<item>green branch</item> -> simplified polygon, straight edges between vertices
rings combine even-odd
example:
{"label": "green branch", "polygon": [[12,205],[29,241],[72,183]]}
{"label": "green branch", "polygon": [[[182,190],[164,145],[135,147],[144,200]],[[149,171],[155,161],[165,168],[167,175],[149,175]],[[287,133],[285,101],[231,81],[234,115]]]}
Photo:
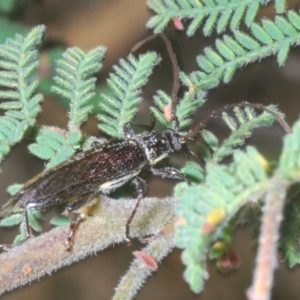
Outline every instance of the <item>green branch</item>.
{"label": "green branch", "polygon": [[[102,196],[94,213],[93,217],[88,218],[81,224],[76,232],[75,242],[71,252],[66,252],[65,242],[69,231],[69,226],[59,227],[30,240],[6,253],[0,254],[0,294],[39,279],[54,272],[63,267],[75,263],[108,247],[119,243],[126,242],[125,235],[125,225],[137,200],[133,199],[119,201]],[[175,199],[169,198],[161,199],[149,198],[145,198],[141,203],[138,211],[130,227],[131,238],[152,235],[162,230],[166,225],[174,223],[174,209]],[[167,241],[164,248],[161,243],[158,250],[155,241],[149,245],[149,254],[159,261],[169,252],[173,245],[172,230],[169,231],[157,238],[162,242]],[[135,294],[141,285],[137,286],[135,281],[131,281],[126,287],[129,294]],[[141,272],[141,262],[138,263],[134,262],[129,269],[138,274]],[[145,273],[147,268],[143,267]],[[117,214],[118,218],[114,218]]]}

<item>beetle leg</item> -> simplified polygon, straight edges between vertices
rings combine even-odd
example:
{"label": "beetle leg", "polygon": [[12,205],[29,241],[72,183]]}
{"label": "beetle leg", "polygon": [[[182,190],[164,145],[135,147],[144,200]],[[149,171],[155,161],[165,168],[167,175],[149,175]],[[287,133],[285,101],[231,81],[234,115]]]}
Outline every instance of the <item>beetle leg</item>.
{"label": "beetle leg", "polygon": [[28,215],[27,210],[24,210],[23,215],[25,227],[24,230],[25,228],[25,238],[24,242],[25,241],[31,237],[32,235],[31,229],[29,225]]}
{"label": "beetle leg", "polygon": [[105,138],[95,138],[91,141],[90,146],[90,148],[97,148],[107,142],[107,139]]}
{"label": "beetle leg", "polygon": [[127,241],[130,241],[129,233],[130,229],[130,225],[135,215],[139,205],[141,201],[145,196],[147,190],[147,186],[144,180],[143,181],[140,177],[136,177],[132,180],[132,184],[133,184],[137,194],[137,201],[133,210],[132,211],[130,216],[127,221],[126,225],[125,236]]}
{"label": "beetle leg", "polygon": [[173,179],[182,180],[186,181],[187,179],[182,173],[181,171],[175,168],[171,167],[166,167],[158,169],[151,167],[150,170],[151,171],[153,175],[163,177],[161,178],[166,178]]}
{"label": "beetle leg", "polygon": [[135,134],[129,123],[125,123],[127,124],[124,124],[123,128],[124,136],[125,138],[129,139],[135,136]]}
{"label": "beetle leg", "polygon": [[78,228],[80,223],[86,219],[86,217],[92,215],[96,205],[98,203],[98,199],[96,197],[96,193],[91,193],[93,194],[88,194],[80,197],[74,202],[72,204],[68,205],[66,209],[67,211],[67,215],[69,215],[71,220],[71,225],[70,223],[69,231],[66,242],[67,246],[67,251],[71,251],[74,243],[75,234]]}
{"label": "beetle leg", "polygon": [[80,214],[71,213],[70,215],[71,221],[70,228],[69,226],[69,231],[66,242],[67,246],[66,251],[70,252],[72,249],[74,241],[75,234],[81,221],[85,220],[84,219]]}
{"label": "beetle leg", "polygon": [[0,250],[7,251],[8,251],[15,247],[16,246],[23,244],[26,241],[33,236],[33,235],[30,228],[28,218],[28,214],[26,209],[24,209],[23,212],[23,222],[24,226],[25,238],[17,243],[13,244],[4,244],[0,245]]}

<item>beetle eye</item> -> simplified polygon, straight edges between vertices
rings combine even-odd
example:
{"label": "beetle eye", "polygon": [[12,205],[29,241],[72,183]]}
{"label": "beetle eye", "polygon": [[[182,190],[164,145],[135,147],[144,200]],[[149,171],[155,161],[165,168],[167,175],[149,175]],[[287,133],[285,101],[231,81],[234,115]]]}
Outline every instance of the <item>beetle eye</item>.
{"label": "beetle eye", "polygon": [[181,137],[180,136],[178,140],[180,144],[184,144],[187,142]]}
{"label": "beetle eye", "polygon": [[181,145],[181,144],[176,136],[172,136],[172,144],[174,148],[176,151],[180,150],[182,146]]}

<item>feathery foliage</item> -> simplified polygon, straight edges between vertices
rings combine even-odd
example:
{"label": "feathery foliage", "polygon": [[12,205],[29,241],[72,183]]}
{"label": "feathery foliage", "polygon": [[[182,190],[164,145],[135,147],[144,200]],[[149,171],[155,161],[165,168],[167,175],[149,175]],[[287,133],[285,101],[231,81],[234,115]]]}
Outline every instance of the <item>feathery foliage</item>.
{"label": "feathery foliage", "polygon": [[0,104],[1,109],[5,110],[5,115],[0,117],[0,162],[3,158],[7,154],[12,146],[21,140],[24,135],[29,128],[34,125],[37,116],[40,110],[40,103],[43,98],[41,94],[35,94],[39,82],[33,78],[33,73],[36,71],[39,64],[38,59],[38,48],[45,30],[45,26],[36,26],[25,38],[17,34],[15,38],[8,39],[5,43],[0,46],[0,66],[3,70],[0,73],[0,85],[2,89],[0,92],[0,97],[6,100]]}
{"label": "feathery foliage", "polygon": [[[253,130],[258,127],[266,126],[270,126],[276,119],[273,115],[267,112],[263,112],[258,116],[256,116],[254,111],[251,107],[247,107],[243,110],[239,107],[234,108],[235,115],[237,119],[240,124],[240,126],[237,125],[234,119],[224,112],[223,115],[223,119],[231,131],[229,137],[223,141],[220,146],[218,139],[212,132],[205,130],[201,132],[203,139],[213,152],[209,160],[210,162],[214,163],[218,163],[226,157],[232,154],[233,148],[242,146],[245,142],[245,139],[250,137]],[[279,112],[274,105],[267,107],[274,112]]]}
{"label": "feathery foliage", "polygon": [[[255,197],[259,205],[267,202],[264,196],[272,190],[275,178],[283,181],[286,186],[299,182],[300,166],[299,152],[300,142],[300,122],[295,124],[293,133],[286,137],[279,164],[273,171],[267,161],[253,148],[249,147],[244,151],[233,149],[243,145],[255,127],[272,125],[275,117],[266,111],[257,116],[251,108],[236,108],[234,112],[238,123],[224,112],[223,119],[231,131],[228,138],[221,143],[213,133],[204,129],[201,133],[212,153],[203,168],[194,162],[188,162],[182,171],[192,183],[179,183],[175,189],[175,195],[179,202],[176,208],[178,216],[175,245],[183,250],[182,258],[187,267],[184,276],[194,292],[202,291],[204,281],[208,276],[205,265],[207,256],[217,260],[217,265],[221,263],[223,256],[230,253],[233,233],[239,222],[239,212]],[[192,36],[201,24],[205,35],[209,35],[215,29],[219,34],[229,27],[233,32],[216,40],[215,49],[207,47],[197,59],[199,70],[190,74],[180,73],[180,78],[187,91],[179,101],[176,112],[181,130],[190,125],[192,115],[204,103],[205,91],[223,82],[228,83],[236,70],[249,63],[276,54],[278,64],[283,66],[291,47],[299,42],[300,15],[293,11],[288,11],[285,17],[277,15],[273,21],[265,19],[259,24],[253,22],[260,7],[269,1],[206,0],[202,1],[190,0],[154,0],[147,3],[157,14],[148,22],[148,27],[153,28],[155,32],[161,32],[171,20],[191,19],[187,29],[187,36]],[[32,154],[48,161],[47,170],[71,158],[77,150],[81,150],[93,140],[84,140],[80,127],[93,107],[89,102],[94,95],[96,79],[93,75],[100,69],[105,47],[98,47],[86,53],[76,48],[68,49],[58,63],[53,91],[70,101],[69,121],[67,130],[54,127],[43,127],[37,131],[36,142],[28,147]],[[0,107],[6,111],[4,116],[0,118],[0,159],[8,152],[11,146],[20,140],[26,131],[34,125],[36,116],[40,109],[39,104],[42,99],[41,95],[33,96],[38,82],[31,77],[37,66],[37,48],[45,27],[40,26],[31,31],[27,37],[16,36],[0,46],[1,67],[6,71],[0,71],[0,85],[6,89],[0,92],[0,97],[11,100],[1,103]],[[114,94],[104,95],[100,103],[99,128],[111,137],[122,137],[124,124],[130,122],[136,113],[138,104],[142,101],[141,89],[146,83],[154,67],[161,61],[156,53],[150,52],[135,58],[132,54],[125,59],[121,59],[108,80],[108,85]],[[299,263],[299,203],[289,198],[286,204],[280,244],[281,253],[291,267]],[[174,128],[174,124],[166,120],[171,107],[171,97],[160,89],[154,96],[155,107],[150,107],[154,115],[166,128]],[[0,220],[0,226],[20,225],[20,234],[16,237],[15,242],[21,241],[25,236],[24,218],[20,212]],[[42,217],[41,211],[28,211],[29,226],[35,231],[41,231],[39,221]],[[173,240],[171,236],[167,248],[163,247],[152,257],[160,258],[166,249],[171,251]],[[284,11],[285,0],[275,0],[275,6],[278,13]],[[59,217],[50,222],[55,225],[67,224],[69,220]],[[8,190],[12,196],[21,190],[22,185],[13,185]],[[219,163],[229,155],[234,156],[230,165],[223,165]],[[242,22],[249,27],[250,34],[246,34],[238,29]],[[132,277],[131,272],[137,270],[134,264],[127,277]],[[277,112],[276,107],[270,105],[270,109]],[[150,246],[160,241],[153,239]],[[280,212],[276,216],[280,223]]]}
{"label": "feathery foliage", "polygon": [[[206,0],[202,1],[190,0],[148,0],[147,3],[150,9],[152,9],[156,14],[147,22],[147,27],[153,29],[155,33],[162,33],[170,21],[175,19],[186,20],[192,20],[189,24],[186,31],[188,36],[192,36],[200,25],[205,36],[210,35],[213,29],[216,28],[217,33],[223,32],[229,26],[232,31],[238,29],[242,20],[249,27],[254,20],[261,5],[265,5],[269,1],[259,0]],[[285,0],[276,0],[276,11],[279,13],[283,12],[285,7]]]}
{"label": "feathery foliage", "polygon": [[253,22],[250,26],[250,32],[254,37],[237,30],[233,32],[233,37],[226,35],[221,39],[217,39],[215,45],[215,50],[210,47],[204,48],[204,54],[197,57],[197,63],[202,71],[196,71],[190,74],[190,79],[197,87],[206,89],[211,88],[217,85],[221,82],[228,83],[231,79],[236,70],[249,63],[277,53],[277,61],[280,66],[283,65],[288,55],[290,48],[297,43],[300,37],[300,15],[293,11],[289,11],[286,18],[280,16],[276,16],[274,22],[266,19],[262,20],[262,25]]}
{"label": "feathery foliage", "polygon": [[[228,166],[209,163],[207,167],[205,177],[200,177],[202,183],[190,185],[186,183],[181,183],[176,186],[175,195],[180,201],[177,207],[177,211],[179,218],[176,234],[176,245],[184,250],[182,256],[183,261],[187,267],[184,276],[194,292],[202,291],[204,281],[208,276],[205,266],[206,257],[212,243],[217,242],[212,246],[210,257],[220,260],[222,255],[228,248],[228,242],[232,237],[232,229],[236,227],[237,213],[255,195],[261,196],[271,188],[272,179],[276,177],[283,181],[288,186],[299,181],[300,161],[299,151],[300,143],[300,121],[293,126],[293,132],[286,137],[278,168],[272,172],[268,163],[254,148],[250,147],[244,152],[237,150],[233,150],[233,162]],[[279,247],[282,255],[291,267],[299,263],[299,202],[292,201],[287,204],[285,215],[285,220],[282,227],[282,235]],[[188,175],[189,167],[182,170]],[[279,215],[274,218],[281,219]]]}
{"label": "feathery foliage", "polygon": [[107,81],[108,85],[114,93],[115,96],[103,95],[103,102],[100,102],[100,109],[102,110],[102,114],[97,115],[100,121],[99,128],[106,133],[114,137],[119,137],[123,136],[123,129],[124,125],[132,120],[137,111],[137,105],[142,101],[141,92],[141,88],[147,83],[148,79],[151,74],[153,69],[160,61],[159,56],[153,52],[149,52],[142,55],[141,54],[137,60],[133,55],[129,55],[126,60],[122,59],[119,61],[119,65],[114,66],[114,73],[110,73],[110,77]]}
{"label": "feathery foliage", "polygon": [[234,151],[232,164],[228,166],[211,164],[207,170],[204,182],[200,185],[183,183],[178,184],[175,189],[175,197],[181,200],[177,206],[177,212],[180,221],[176,231],[176,246],[184,250],[182,254],[182,260],[187,267],[184,276],[194,292],[198,292],[202,290],[204,281],[208,276],[205,267],[206,256],[208,252],[210,243],[220,238],[223,229],[231,218],[236,214],[239,209],[249,201],[249,197],[254,194],[265,191],[268,187],[267,161],[252,147],[248,147],[245,153],[239,150]]}
{"label": "feathery foliage", "polygon": [[[204,104],[205,100],[205,92],[195,90],[189,81],[183,81],[187,79],[184,73],[182,73],[182,82],[188,87],[188,91],[184,95],[182,99],[177,102],[179,102],[176,111],[176,115],[178,119],[180,129],[187,127],[192,121],[191,116],[195,113],[198,108]],[[157,107],[152,107],[150,108],[156,119],[166,127],[174,129],[174,123],[167,120],[166,116],[169,108],[170,111],[172,101],[171,97],[163,91],[158,90],[154,98],[154,102]]]}
{"label": "feathery foliage", "polygon": [[[42,159],[49,161],[46,167],[47,170],[69,159],[75,154],[76,150],[81,148],[82,133],[79,126],[86,120],[88,113],[93,109],[89,102],[95,93],[95,89],[96,77],[92,76],[101,69],[101,63],[106,49],[103,47],[97,47],[86,53],[77,48],[70,48],[63,54],[63,58],[58,61],[57,74],[54,78],[58,85],[53,87],[53,91],[61,95],[70,101],[70,107],[68,127],[68,131],[55,127],[43,127],[37,132],[36,142],[28,146],[31,153]],[[25,237],[25,225],[22,213],[16,213],[5,218],[0,221],[0,226],[7,227],[20,225],[20,234],[15,238],[14,243],[22,241]],[[43,217],[41,212],[37,210],[35,211],[28,211],[28,219],[29,225],[34,231],[39,232],[42,230],[39,222]],[[22,185],[13,185],[7,190],[12,196],[18,192],[22,187]],[[34,109],[31,104],[31,110],[29,113],[35,116],[40,110]],[[39,83],[36,80],[34,87]],[[15,105],[20,102],[14,101]],[[11,107],[8,102],[7,107]],[[30,125],[34,123],[32,119]]]}
{"label": "feathery foliage", "polygon": [[68,125],[69,131],[74,132],[80,131],[80,126],[87,118],[88,112],[92,110],[92,106],[89,103],[90,99],[95,95],[95,89],[96,77],[92,76],[98,72],[102,66],[101,62],[104,57],[106,49],[105,47],[97,47],[86,53],[77,48],[68,49],[63,55],[64,59],[58,60],[57,74],[54,78],[58,86],[54,86],[52,90],[70,100],[70,104],[69,121]]}
{"label": "feathery foliage", "polygon": [[46,168],[51,168],[65,161],[73,156],[76,150],[81,147],[80,143],[82,139],[82,134],[80,128],[83,122],[87,119],[88,113],[93,109],[89,102],[95,94],[95,89],[96,77],[92,76],[101,69],[101,62],[104,56],[105,51],[105,47],[97,47],[86,53],[77,48],[70,48],[63,54],[63,58],[58,60],[55,80],[57,85],[52,88],[54,92],[61,95],[70,101],[70,107],[68,127],[68,132],[58,128],[49,127],[45,127],[40,130],[36,139],[36,143],[30,145],[29,150],[35,155],[42,159],[49,160]]}

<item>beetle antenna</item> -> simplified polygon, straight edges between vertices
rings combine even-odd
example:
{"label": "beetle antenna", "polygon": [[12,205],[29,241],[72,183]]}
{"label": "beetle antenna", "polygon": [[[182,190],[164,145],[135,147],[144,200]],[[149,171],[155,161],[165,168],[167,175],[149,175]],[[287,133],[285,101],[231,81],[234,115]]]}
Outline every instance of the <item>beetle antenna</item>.
{"label": "beetle antenna", "polygon": [[177,59],[173,49],[170,41],[165,34],[154,34],[149,36],[143,40],[137,43],[131,50],[131,52],[135,52],[137,50],[146,43],[160,36],[163,40],[166,46],[173,68],[173,78],[174,78],[172,91],[171,116],[171,121],[173,121],[175,126],[175,131],[178,132],[179,128],[179,121],[176,115],[176,110],[178,99],[178,94],[180,86],[179,74],[180,72]]}
{"label": "beetle antenna", "polygon": [[192,138],[202,129],[206,126],[209,121],[215,118],[221,113],[229,110],[235,107],[250,107],[264,111],[265,111],[274,115],[279,123],[287,133],[291,133],[293,131],[292,130],[285,120],[283,118],[281,114],[277,112],[272,110],[265,106],[259,103],[249,103],[245,101],[240,103],[228,104],[221,108],[212,112],[210,116],[207,117],[203,120],[193,129],[189,131],[189,133],[182,137],[181,140],[182,143],[186,142],[188,139]]}
{"label": "beetle antenna", "polygon": [[[176,110],[178,99],[178,94],[180,86],[179,75],[180,71],[175,53],[174,52],[170,41],[165,34],[152,34],[143,40],[139,42],[132,48],[131,52],[134,52],[146,43],[160,36],[163,40],[165,44],[170,58],[172,63],[173,69],[173,75],[174,79],[172,92],[171,115],[171,121],[173,121],[175,126],[175,132],[179,132],[179,121],[176,115]],[[210,116],[207,117],[203,120],[193,129],[187,134],[180,139],[183,144],[189,139],[193,138],[198,132],[206,126],[209,121],[217,117],[221,113],[229,110],[235,107],[250,107],[264,111],[265,111],[274,115],[279,123],[287,133],[291,133],[292,131],[290,127],[287,123],[283,118],[281,114],[277,112],[272,110],[265,106],[259,103],[249,103],[245,101],[240,103],[228,104],[221,108],[212,112]]]}
{"label": "beetle antenna", "polygon": [[175,131],[179,131],[179,121],[176,115],[176,110],[178,99],[178,94],[180,86],[179,74],[180,72],[177,59],[173,49],[170,40],[165,36],[167,35],[162,34],[161,36],[164,41],[170,58],[172,63],[173,69],[173,84],[172,93],[171,114],[171,120],[174,122],[175,126]]}
{"label": "beetle antenna", "polygon": [[154,39],[158,37],[160,35],[158,34],[153,34],[149,36],[139,42],[135,44],[131,50],[132,53],[136,51],[145,44]]}

